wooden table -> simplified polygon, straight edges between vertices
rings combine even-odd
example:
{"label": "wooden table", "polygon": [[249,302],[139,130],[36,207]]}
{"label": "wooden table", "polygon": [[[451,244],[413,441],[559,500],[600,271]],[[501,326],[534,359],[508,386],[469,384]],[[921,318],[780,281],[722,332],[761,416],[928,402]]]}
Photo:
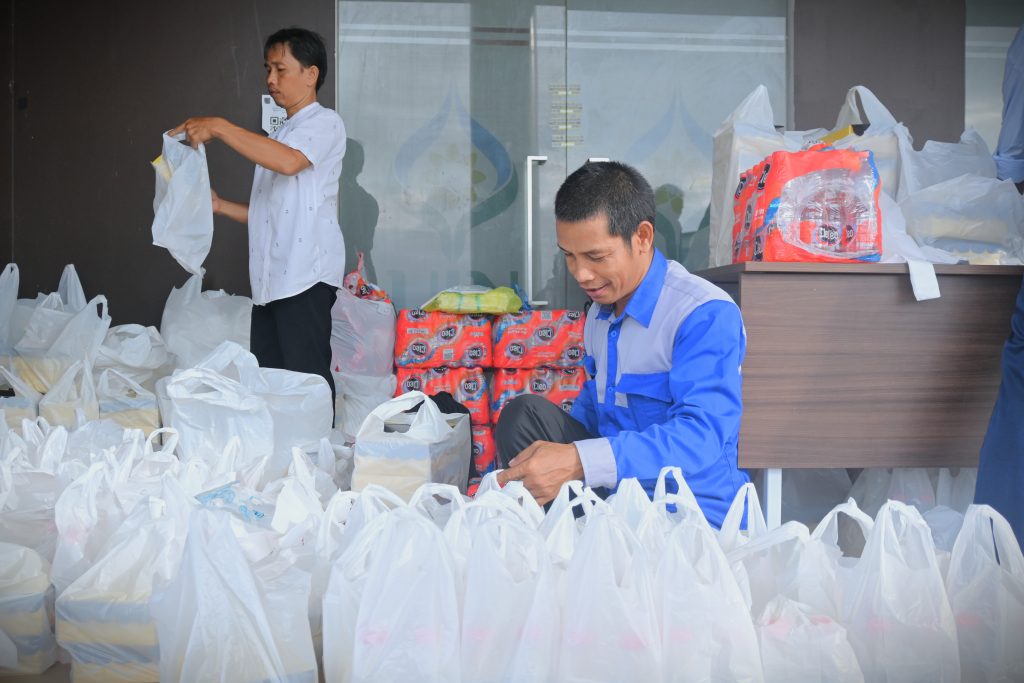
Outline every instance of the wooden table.
{"label": "wooden table", "polygon": [[905,264],[741,263],[698,273],[728,291],[741,307],[749,341],[743,367],[744,414],[740,431],[739,466],[767,469],[766,499],[770,524],[780,521],[781,468],[820,467],[938,467],[975,466],[1000,381],[1000,359],[1024,267],[998,266],[935,265],[941,298],[916,302]]}

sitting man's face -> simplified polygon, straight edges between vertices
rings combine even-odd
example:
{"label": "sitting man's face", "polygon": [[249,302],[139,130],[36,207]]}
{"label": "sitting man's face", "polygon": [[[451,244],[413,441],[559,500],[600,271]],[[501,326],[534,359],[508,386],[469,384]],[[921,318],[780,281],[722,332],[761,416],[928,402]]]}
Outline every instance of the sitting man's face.
{"label": "sitting man's face", "polygon": [[633,293],[643,279],[650,264],[653,235],[653,226],[647,221],[642,222],[630,240],[629,246],[621,237],[610,234],[607,216],[602,212],[590,218],[574,222],[555,220],[558,244],[566,259],[567,268],[588,296],[598,304],[616,304],[615,311],[620,314]]}

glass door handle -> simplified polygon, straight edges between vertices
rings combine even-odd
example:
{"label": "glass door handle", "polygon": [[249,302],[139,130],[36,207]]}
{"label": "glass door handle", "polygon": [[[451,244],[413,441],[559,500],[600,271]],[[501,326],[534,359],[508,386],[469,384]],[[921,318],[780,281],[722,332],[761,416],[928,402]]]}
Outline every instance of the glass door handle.
{"label": "glass door handle", "polygon": [[526,293],[531,306],[546,306],[548,301],[534,301],[533,258],[533,163],[540,165],[547,161],[548,156],[539,156],[531,155],[526,157],[525,167],[526,189],[526,195],[525,199],[526,205],[526,222],[525,226],[526,234]]}

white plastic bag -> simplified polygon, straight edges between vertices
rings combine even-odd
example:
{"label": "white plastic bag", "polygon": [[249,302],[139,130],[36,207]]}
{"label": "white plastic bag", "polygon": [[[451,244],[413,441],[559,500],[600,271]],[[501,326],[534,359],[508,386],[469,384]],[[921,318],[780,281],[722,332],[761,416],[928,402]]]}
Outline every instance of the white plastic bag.
{"label": "white plastic bag", "polygon": [[55,295],[50,295],[39,302],[29,318],[24,333],[14,347],[18,355],[12,359],[12,368],[39,393],[48,393],[75,361],[93,362],[110,325],[106,297],[96,296],[77,312],[70,313]]}
{"label": "white plastic bag", "polygon": [[953,549],[946,586],[957,628],[962,678],[965,683],[1021,680],[1024,676],[1024,650],[1019,636],[1024,632],[1024,556],[1009,523],[988,505],[973,505],[968,508],[963,527]]}
{"label": "white plastic bag", "polygon": [[[694,495],[685,480],[680,467],[666,466],[661,471],[655,485],[653,500],[636,529],[638,538],[648,554],[653,567],[659,565],[669,538],[676,525],[682,523],[692,523],[712,530]],[[667,494],[667,477],[671,474],[676,482],[676,492]],[[660,600],[657,593],[659,586],[655,585],[656,600]]]}
{"label": "white plastic bag", "polygon": [[344,288],[339,288],[332,312],[332,324],[331,343],[333,355],[332,367],[345,374],[378,377],[392,374],[394,362],[395,329],[396,313],[392,303],[358,298]]}
{"label": "white plastic bag", "polygon": [[971,264],[1008,265],[1020,264],[1024,258],[1024,202],[1012,181],[967,174],[924,188],[899,202],[907,224],[907,230],[920,244],[940,248],[968,260]]}
{"label": "white plastic bag", "polygon": [[662,681],[662,644],[652,587],[653,569],[648,564],[646,554],[633,533],[622,519],[611,512],[593,515],[584,530],[569,567],[559,662],[559,681]]}
{"label": "white plastic bag", "polygon": [[971,174],[996,179],[996,169],[994,160],[984,140],[978,132],[972,129],[964,130],[958,143],[941,142],[932,140],[926,141],[920,151],[914,150],[908,138],[901,139],[901,175],[898,200],[902,200],[920,190],[965,174]]}
{"label": "white plastic bag", "polygon": [[180,288],[173,288],[167,299],[161,322],[160,331],[168,350],[174,355],[178,368],[190,368],[194,366],[224,341],[232,341],[247,349],[249,348],[252,300],[247,297],[227,294],[222,290],[202,291],[202,279],[194,275]]}
{"label": "white plastic bag", "polygon": [[180,438],[179,452],[183,460],[198,458],[213,464],[220,458],[234,436],[240,440],[241,458],[237,466],[242,467],[273,454],[274,436],[274,425],[265,401],[238,382],[236,382],[203,367],[178,372],[165,384],[171,415],[164,415],[165,424],[177,430]]}
{"label": "white plastic bag", "polygon": [[912,140],[909,132],[903,124],[898,122],[881,101],[865,86],[859,85],[849,89],[843,106],[837,118],[836,129],[858,124],[868,124],[862,135],[850,135],[832,143],[833,147],[872,152],[874,163],[877,169],[882,190],[894,198],[900,197],[901,160],[900,151],[902,146],[909,146]]}
{"label": "white plastic bag", "polygon": [[804,133],[780,133],[775,128],[776,123],[766,87],[760,84],[722,123],[713,135],[713,167],[710,211],[709,262],[710,268],[732,263],[733,200],[740,173],[754,165],[773,152],[782,150],[797,151],[803,146]]}
{"label": "white plastic bag", "polygon": [[[729,508],[718,533],[718,540],[724,552],[729,553],[744,544],[767,533],[767,525],[760,504],[756,489],[752,483],[746,483],[740,488]],[[746,517],[746,528],[741,530],[744,517]]]}
{"label": "white plastic bag", "polygon": [[930,530],[915,508],[896,501],[889,501],[880,509],[860,561],[853,570],[842,607],[842,619],[866,680],[899,683],[917,681],[933,681],[937,683],[959,683],[960,665],[957,646],[957,629],[945,589]]}
{"label": "white plastic bag", "polygon": [[[13,263],[8,263],[0,274],[0,368],[9,365],[10,357],[14,352],[13,345],[16,341],[13,337],[13,329],[12,318],[16,304],[20,279],[18,267]],[[5,387],[4,383],[0,380],[0,388]]]}
{"label": "white plastic bag", "polygon": [[72,675],[75,681],[130,683],[158,680],[159,651],[156,631],[149,605],[154,582],[169,582],[176,575],[184,547],[188,516],[196,503],[180,489],[172,476],[161,482],[162,491],[135,507],[109,541],[103,553],[91,567],[62,592],[56,604],[56,629],[58,640],[72,658]]}
{"label": "white plastic bag", "polygon": [[765,683],[790,683],[796,681],[803,683],[864,683],[864,678],[843,627],[830,618],[815,614],[806,606],[780,596],[768,603],[758,620],[757,625]]}
{"label": "white plastic bag", "polygon": [[228,512],[202,509],[192,514],[179,573],[170,584],[155,588],[151,605],[160,644],[159,680],[171,683],[201,681],[228,683],[254,683],[273,680],[315,683],[317,668],[307,616],[310,582],[309,573],[293,568],[274,576],[262,576],[252,569],[232,529],[233,518]]}
{"label": "white plastic bag", "polygon": [[[416,681],[443,683],[460,680],[460,629],[459,608],[452,559],[439,529],[429,520],[407,507],[401,507],[371,523],[335,566],[324,605],[324,641],[332,644],[330,653],[325,653],[325,677],[327,681],[351,681],[355,683],[398,683]],[[340,604],[347,604],[348,614],[338,614]],[[369,548],[373,548],[374,558],[367,557]],[[375,527],[379,532],[368,538]]]}
{"label": "white plastic bag", "polygon": [[807,527],[799,522],[791,521],[772,529],[727,553],[727,557],[741,588],[749,586],[749,602],[752,616],[759,616],[771,600],[781,595],[794,600],[798,598],[804,548],[810,539]]}
{"label": "white plastic bag", "polygon": [[476,529],[466,569],[465,602],[463,609],[461,650],[462,656],[462,676],[465,681],[521,683],[531,682],[542,683],[553,680],[556,671],[561,627],[560,608],[556,592],[555,579],[542,537],[535,531],[506,515],[487,519]]}
{"label": "white plastic bag", "polygon": [[[410,392],[385,403],[373,410],[359,429],[355,442],[352,488],[357,491],[372,483],[383,485],[408,500],[420,485],[430,482],[451,484],[464,492],[468,478],[469,460],[471,456],[470,443],[469,416],[461,414],[443,415],[434,402],[421,392]],[[419,408],[413,417],[403,413],[418,404]]]}
{"label": "white plastic bag", "polygon": [[13,390],[14,396],[0,396],[0,409],[4,410],[6,427],[10,429],[21,429],[22,419],[34,420],[38,415],[38,406],[42,396],[30,386],[4,367],[0,365],[0,379],[4,380],[1,384],[5,384]]}
{"label": "white plastic bag", "polygon": [[[331,391],[325,380],[318,375],[308,374],[273,368],[259,368],[254,372],[246,374],[242,381],[254,394],[264,400],[273,422],[274,443],[272,468],[276,473],[283,463],[285,469],[291,460],[291,450],[296,447],[306,451],[317,450],[321,439],[329,437],[334,417],[331,402]],[[283,469],[277,475],[283,474]]]}
{"label": "white plastic bag", "polygon": [[213,233],[212,199],[204,144],[199,144],[195,149],[183,143],[184,133],[172,138],[165,133],[162,137],[162,154],[152,162],[156,177],[153,207],[155,216],[152,225],[153,244],[166,248],[181,266],[190,273],[201,277],[204,271],[202,265],[211,248]]}
{"label": "white plastic bag", "polygon": [[393,397],[396,389],[396,375],[390,374],[380,377],[354,375],[343,373],[334,373],[336,389],[336,406],[335,427],[343,433],[349,442],[353,442],[364,420],[373,410]]}
{"label": "white plastic bag", "polygon": [[[809,606],[818,614],[826,615],[835,620],[840,620],[844,596],[853,568],[859,560],[859,554],[874,525],[872,518],[862,512],[852,498],[828,513],[813,531],[803,553],[798,591],[799,601]],[[839,526],[840,514],[859,527],[861,537],[856,544],[857,556],[845,555],[840,543]]]}
{"label": "white plastic bag", "polygon": [[160,418],[155,395],[117,370],[111,368],[103,371],[100,375],[96,389],[100,419],[112,420],[126,429],[141,429],[147,436],[160,427]]}
{"label": "white plastic bag", "polygon": [[59,425],[71,428],[77,426],[80,418],[87,420],[95,420],[99,418],[99,407],[91,370],[85,362],[76,360],[65,373],[39,401],[39,415],[53,425]]}
{"label": "white plastic bag", "polygon": [[49,578],[50,564],[36,552],[23,546],[0,542],[0,674],[41,674],[55,662],[56,644],[51,627],[53,608],[53,592]]}
{"label": "white plastic bag", "polygon": [[664,660],[662,672],[665,683],[693,683],[716,682],[758,683],[763,680],[759,646],[749,610],[723,551],[710,527],[690,519],[679,522],[670,536],[657,571],[657,578]]}
{"label": "white plastic bag", "polygon": [[94,372],[99,373],[107,369],[114,369],[141,385],[149,391],[154,391],[156,381],[171,371],[171,359],[165,343],[155,327],[144,327],[140,325],[129,324],[111,327],[98,351],[94,365]]}

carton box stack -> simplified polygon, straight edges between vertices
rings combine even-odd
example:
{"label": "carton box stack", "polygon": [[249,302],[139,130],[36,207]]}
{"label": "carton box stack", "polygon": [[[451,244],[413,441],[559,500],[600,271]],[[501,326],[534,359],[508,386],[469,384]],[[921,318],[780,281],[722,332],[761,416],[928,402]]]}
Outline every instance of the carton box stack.
{"label": "carton box stack", "polygon": [[431,395],[445,390],[471,411],[474,466],[481,476],[496,468],[497,457],[492,429],[502,410],[513,397],[528,393],[542,395],[567,411],[571,409],[585,379],[582,366],[584,315],[578,311],[529,311],[492,317],[474,314],[469,315],[408,309],[399,313],[396,331],[395,358],[397,377],[396,395],[415,390]]}
{"label": "carton box stack", "polygon": [[421,391],[429,396],[445,391],[469,409],[472,427],[474,459],[479,462],[487,453],[493,458],[493,441],[490,437],[490,406],[487,375],[484,370],[492,367],[492,318],[486,315],[445,313],[440,311],[428,312],[418,309],[406,309],[399,312],[396,330],[395,359],[397,379],[396,396],[411,391]]}
{"label": "carton box stack", "polygon": [[491,382],[491,420],[496,424],[502,411],[511,399],[527,393],[544,396],[567,412],[571,410],[586,377],[582,366],[584,353],[583,332],[585,317],[582,312],[571,310],[553,310],[549,311],[527,311],[499,316],[493,325],[493,356],[494,372]]}

